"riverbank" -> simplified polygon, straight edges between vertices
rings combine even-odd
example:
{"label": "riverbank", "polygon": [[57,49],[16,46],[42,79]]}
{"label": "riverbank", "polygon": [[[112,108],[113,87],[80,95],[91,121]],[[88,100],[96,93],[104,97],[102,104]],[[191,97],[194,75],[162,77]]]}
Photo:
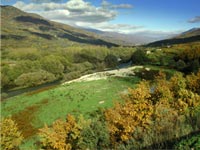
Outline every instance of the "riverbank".
{"label": "riverbank", "polygon": [[[134,76],[135,74],[135,70],[137,69],[141,69],[145,67],[141,66],[133,66],[131,67],[124,68],[118,69],[117,69],[106,71],[98,72],[82,76],[80,78],[68,81],[63,83],[62,85],[69,84],[75,82],[94,81],[93,80],[107,79],[109,77],[123,77]],[[150,68],[145,68],[146,70],[150,70]]]}
{"label": "riverbank", "polygon": [[[6,91],[2,91],[1,94],[1,100],[4,100],[8,98],[22,94],[28,92],[33,92],[39,90],[47,90],[54,87],[61,85],[63,85],[75,82],[93,81],[94,80],[106,79],[109,77],[121,77],[134,76],[135,74],[135,70],[138,69],[145,68],[142,66],[126,66],[123,68],[115,69],[111,70],[103,71],[90,74],[84,75],[76,79],[71,80],[63,83],[61,81],[57,81],[50,83],[45,84],[37,86],[38,87],[32,87],[15,90]],[[146,68],[146,70],[149,70],[149,68]]]}

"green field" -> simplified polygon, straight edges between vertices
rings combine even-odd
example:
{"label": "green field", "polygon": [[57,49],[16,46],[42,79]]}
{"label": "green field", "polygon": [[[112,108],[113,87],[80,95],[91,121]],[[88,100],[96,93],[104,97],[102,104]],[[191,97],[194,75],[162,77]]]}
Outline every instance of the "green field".
{"label": "green field", "polygon": [[78,115],[82,114],[86,117],[91,117],[90,115],[94,112],[100,108],[105,108],[113,106],[114,101],[120,101],[120,95],[127,91],[128,87],[133,87],[141,80],[136,77],[119,78],[113,77],[111,78],[93,81],[83,82],[79,82],[62,85],[52,89],[44,91],[40,90],[23,94],[15,97],[10,98],[2,102],[2,117],[6,117],[11,116],[15,120],[26,139],[30,139],[26,144],[29,144],[30,140],[37,134],[38,128],[43,127],[45,123],[51,125],[53,121],[59,118],[65,119],[66,115],[69,113],[77,116]]}

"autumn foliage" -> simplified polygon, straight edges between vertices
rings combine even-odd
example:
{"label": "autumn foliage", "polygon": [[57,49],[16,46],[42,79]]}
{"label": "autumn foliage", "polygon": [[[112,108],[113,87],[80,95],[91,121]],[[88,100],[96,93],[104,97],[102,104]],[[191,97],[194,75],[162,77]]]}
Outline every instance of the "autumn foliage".
{"label": "autumn foliage", "polygon": [[121,104],[117,103],[114,107],[106,110],[105,112],[105,116],[108,126],[113,147],[117,147],[121,144],[127,143],[129,140],[134,141],[132,144],[134,148],[138,149],[139,148],[156,143],[161,143],[167,140],[171,140],[178,137],[185,135],[193,131],[199,130],[198,125],[200,118],[197,114],[199,112],[200,102],[200,97],[198,94],[200,84],[199,79],[199,72],[196,76],[195,74],[189,75],[185,78],[182,74],[176,73],[170,80],[166,80],[165,74],[161,73],[154,79],[156,80],[152,83],[145,81],[141,82],[136,89],[129,89],[129,93],[123,97],[125,101]]}
{"label": "autumn foliage", "polygon": [[50,128],[46,126],[42,129],[40,129],[40,135],[42,139],[43,148],[50,149],[70,149],[104,149],[108,148],[121,149],[140,149],[154,144],[163,143],[166,141],[184,136],[194,131],[198,131],[200,128],[200,117],[200,113],[199,78],[200,72],[196,74],[192,74],[185,77],[181,73],[177,73],[167,81],[166,75],[160,72],[153,82],[143,81],[137,85],[137,88],[128,90],[128,94],[122,95],[122,97],[125,100],[121,103],[115,103],[115,107],[111,108],[105,109],[101,115],[101,119],[94,119],[89,121],[79,118],[75,119],[72,115],[68,115],[66,122],[61,120],[56,120]]}
{"label": "autumn foliage", "polygon": [[1,142],[0,140],[1,145],[1,149],[4,150],[9,150],[18,148],[18,146],[22,143],[23,137],[21,133],[18,129],[17,124],[10,118],[4,118],[6,119],[2,119],[0,124],[1,138]]}
{"label": "autumn foliage", "polygon": [[124,97],[126,101],[124,104],[122,104],[116,103],[114,108],[109,109],[105,111],[105,115],[108,125],[111,137],[111,140],[113,143],[126,141],[127,140],[131,138],[132,134],[136,129],[137,125],[144,129],[148,128],[148,127],[151,123],[151,119],[153,112],[153,106],[151,102],[147,99],[151,97],[150,96],[149,92],[147,90],[146,83],[142,82],[136,90],[130,89],[129,90],[129,94]]}
{"label": "autumn foliage", "polygon": [[[128,94],[122,95],[124,101],[115,103],[114,107],[95,112],[92,119],[84,119],[83,116],[77,117],[68,114],[65,121],[58,119],[50,126],[45,125],[42,129],[39,129],[40,145],[42,149],[61,150],[73,150],[78,149],[82,150],[89,149],[140,149],[153,145],[164,145],[166,141],[173,141],[173,140],[187,135],[193,132],[198,132],[200,128],[200,73],[188,75],[186,77],[180,73],[176,73],[168,80],[166,79],[166,75],[160,72],[158,76],[155,77],[154,81],[143,81],[139,83],[135,89],[128,89]],[[1,124],[1,147],[4,149],[10,149],[17,148],[21,143],[23,138],[17,128],[16,124],[9,118],[3,120]],[[164,147],[159,147],[160,149]]]}
{"label": "autumn foliage", "polygon": [[68,115],[66,121],[58,120],[53,123],[52,127],[47,127],[49,126],[45,125],[44,128],[40,129],[40,133],[39,133],[42,139],[42,143],[43,147],[47,149],[60,150],[71,150],[76,144],[76,142],[78,142],[80,138],[80,132],[81,128],[77,123],[74,117],[70,115]]}

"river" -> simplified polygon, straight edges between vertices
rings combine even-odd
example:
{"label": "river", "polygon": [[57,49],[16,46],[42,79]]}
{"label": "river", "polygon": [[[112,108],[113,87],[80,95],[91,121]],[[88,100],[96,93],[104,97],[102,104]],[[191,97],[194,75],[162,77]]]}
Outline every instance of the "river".
{"label": "river", "polygon": [[[21,89],[13,90],[5,90],[1,91],[1,100],[4,100],[8,98],[22,94],[27,92],[31,92],[39,90],[46,90],[57,87],[58,86],[62,84],[64,84],[63,83],[60,79],[59,81],[55,81],[50,83],[43,84],[35,87],[30,87]],[[76,81],[82,81],[82,79],[85,79],[89,81],[89,78],[93,78],[90,80],[96,79],[97,76],[101,75],[101,77],[97,79],[100,79],[106,76],[110,76],[110,74],[118,74],[118,75],[130,71],[131,67],[133,69],[131,66],[132,62],[130,60],[129,62],[120,64],[120,65],[115,68],[119,68],[118,69],[114,69],[106,71],[98,72],[95,73],[82,76],[80,78],[65,82],[64,83],[69,83]]]}

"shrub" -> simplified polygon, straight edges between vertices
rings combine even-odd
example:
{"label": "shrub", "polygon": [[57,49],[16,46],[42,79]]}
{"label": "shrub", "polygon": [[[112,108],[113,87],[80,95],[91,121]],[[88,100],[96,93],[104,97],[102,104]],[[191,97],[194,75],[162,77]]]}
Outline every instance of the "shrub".
{"label": "shrub", "polygon": [[65,150],[67,150],[76,149],[78,142],[80,138],[81,128],[73,116],[69,115],[68,114],[66,122],[61,120],[58,120],[53,123],[52,127],[48,127],[46,124],[45,127],[39,130],[40,131],[39,136],[40,134],[42,144],[45,149]]}
{"label": "shrub", "polygon": [[[196,93],[194,93],[199,86],[198,75],[191,75],[187,77],[189,79],[184,78],[183,75],[178,73],[173,76],[170,80],[166,80],[165,74],[160,73],[155,79],[153,84],[149,82],[144,81],[139,84],[136,89],[129,89],[129,93],[123,97],[125,103],[121,104],[117,103],[114,107],[106,110],[105,112],[105,116],[110,135],[111,141],[115,148],[119,146],[123,149],[128,148],[133,148],[138,149],[153,144],[165,144],[165,141],[169,141],[179,137],[184,136],[194,131],[198,131],[200,119],[199,115],[200,111],[200,96]],[[190,85],[194,84],[194,88]],[[193,91],[188,88],[189,86]],[[150,88],[153,87],[153,90]]]}
{"label": "shrub", "polygon": [[106,56],[104,60],[107,67],[116,67],[118,63],[117,57],[114,55],[110,54]]}
{"label": "shrub", "polygon": [[179,142],[175,144],[174,149],[179,150],[188,149],[192,149],[190,150],[194,149],[195,150],[200,149],[200,134],[196,135],[195,135],[189,138],[184,139]]}
{"label": "shrub", "polygon": [[189,74],[186,78],[187,88],[192,91],[196,93],[200,94],[200,71],[199,71],[196,76],[194,73],[190,75]]}
{"label": "shrub", "polygon": [[186,67],[186,63],[182,60],[180,58],[176,64],[176,68],[181,71],[182,70]]}
{"label": "shrub", "polygon": [[151,97],[150,96],[148,88],[145,87],[146,83],[141,83],[136,90],[129,90],[129,93],[127,97],[125,97],[126,103],[122,104],[117,103],[114,108],[107,109],[105,112],[105,116],[110,134],[112,143],[113,145],[117,145],[118,143],[122,143],[132,138],[132,134],[135,132],[137,127],[141,127],[143,131],[144,130],[147,129],[151,122],[153,111],[153,106],[151,102],[147,99]]}
{"label": "shrub", "polygon": [[95,120],[92,121],[89,126],[86,127],[82,130],[81,135],[82,139],[79,144],[79,148],[84,150],[87,149],[92,149],[90,150],[97,149],[101,150],[100,149],[104,150],[104,149],[108,148],[108,147],[110,143],[109,137],[109,133],[107,129],[107,127],[104,122],[100,121],[95,119]]}
{"label": "shrub", "polygon": [[23,138],[23,136],[22,136],[20,131],[19,131],[15,122],[10,118],[4,118],[6,119],[2,119],[0,124],[1,136],[1,149],[7,150],[16,149],[17,149],[22,142]]}
{"label": "shrub", "polygon": [[145,51],[138,49],[140,50],[136,50],[133,54],[131,58],[133,64],[144,64],[148,61],[148,57],[146,55]]}

